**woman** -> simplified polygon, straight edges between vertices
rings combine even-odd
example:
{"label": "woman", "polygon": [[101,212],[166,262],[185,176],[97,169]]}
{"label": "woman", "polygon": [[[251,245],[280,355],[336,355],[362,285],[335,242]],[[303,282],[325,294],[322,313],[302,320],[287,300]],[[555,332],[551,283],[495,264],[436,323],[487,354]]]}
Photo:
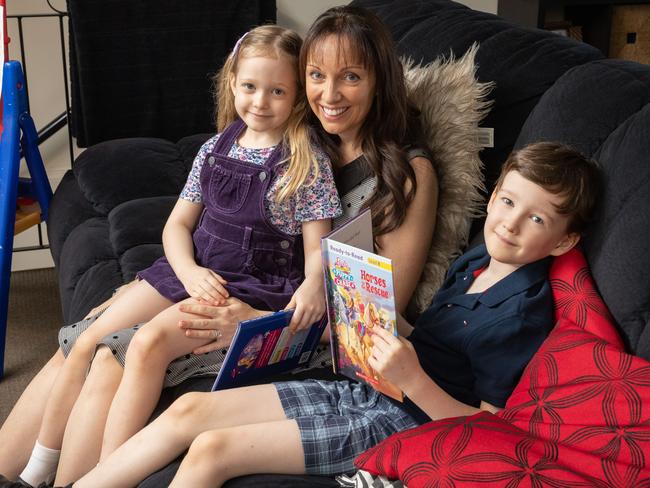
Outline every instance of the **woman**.
{"label": "woman", "polygon": [[[434,224],[437,195],[437,183],[431,162],[414,151],[408,154],[404,146],[418,147],[418,122],[408,105],[402,70],[387,30],[375,16],[362,9],[344,7],[329,10],[318,19],[308,33],[301,56],[301,67],[314,126],[324,129],[315,131],[322,145],[327,148],[337,169],[337,184],[347,216],[353,215],[364,205],[373,210],[373,224],[377,251],[394,261],[397,309],[403,312],[415,288],[427,255]],[[88,425],[91,412],[108,403],[121,374],[121,367],[106,348],[99,348],[85,384],[67,427],[56,484],[64,484],[75,479],[92,467],[98,455],[81,448],[88,429],[98,429],[98,425]],[[0,433],[0,446],[8,444],[1,439],[21,437],[21,446],[13,442],[11,457],[0,448],[0,472],[14,476],[20,469],[19,464],[31,448],[42,414],[42,403],[62,358],[60,351],[28,387]],[[221,336],[210,348],[222,347],[230,342],[236,321],[261,313],[231,298],[224,307],[184,306],[185,311],[213,317],[190,325],[196,329],[188,330],[188,335],[199,337]],[[139,479],[173,459],[176,455],[140,465],[135,479]],[[101,468],[91,476],[101,477]],[[27,414],[18,410],[22,408],[29,408]],[[118,483],[112,475],[110,483]]]}

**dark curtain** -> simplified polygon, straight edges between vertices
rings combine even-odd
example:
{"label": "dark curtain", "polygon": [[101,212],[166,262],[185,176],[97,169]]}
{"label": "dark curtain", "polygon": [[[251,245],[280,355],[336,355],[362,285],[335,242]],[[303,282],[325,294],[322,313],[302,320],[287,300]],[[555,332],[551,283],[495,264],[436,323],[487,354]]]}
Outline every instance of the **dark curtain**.
{"label": "dark curtain", "polygon": [[239,36],[252,27],[264,23],[276,23],[276,0],[68,0],[72,99],[72,132],[81,148],[109,139],[139,136],[159,137],[175,141],[186,135],[214,131],[214,111],[210,78],[220,67]]}

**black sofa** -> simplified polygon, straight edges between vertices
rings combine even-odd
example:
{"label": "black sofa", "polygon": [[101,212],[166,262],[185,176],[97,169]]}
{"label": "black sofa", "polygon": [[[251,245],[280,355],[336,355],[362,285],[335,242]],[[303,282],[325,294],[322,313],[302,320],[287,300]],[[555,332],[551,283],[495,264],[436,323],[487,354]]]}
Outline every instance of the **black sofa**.
{"label": "black sofa", "polygon": [[[573,146],[602,163],[606,181],[597,219],[582,244],[599,291],[611,311],[629,352],[650,360],[650,291],[646,277],[650,269],[650,218],[650,137],[650,67],[631,62],[607,59],[595,48],[552,33],[519,27],[496,16],[471,10],[459,4],[444,0],[357,0],[352,3],[365,6],[377,12],[390,28],[400,53],[424,63],[451,52],[461,56],[475,40],[481,44],[477,54],[478,79],[495,82],[492,110],[482,125],[495,129],[495,146],[481,152],[488,189],[492,187],[498,171],[510,150],[538,140],[557,140]],[[49,213],[48,234],[58,274],[65,321],[77,321],[92,307],[109,297],[115,287],[130,280],[162,253],[161,230],[181,188],[196,151],[209,134],[189,136],[175,142],[149,138],[113,140],[93,146],[80,155],[55,192]],[[330,486],[332,480],[297,477],[248,477],[228,482],[232,486]],[[185,390],[209,388],[210,380],[192,380],[162,395],[161,408]],[[143,486],[162,486],[165,474],[145,482]]]}

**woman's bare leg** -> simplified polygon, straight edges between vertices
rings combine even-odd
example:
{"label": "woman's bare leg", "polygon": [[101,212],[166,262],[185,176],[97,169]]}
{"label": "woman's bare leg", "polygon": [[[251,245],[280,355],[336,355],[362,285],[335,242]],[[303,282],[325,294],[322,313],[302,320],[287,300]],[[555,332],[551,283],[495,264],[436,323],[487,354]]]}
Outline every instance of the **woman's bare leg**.
{"label": "woman's bare leg", "polygon": [[262,473],[305,474],[304,453],[299,429],[295,420],[278,421],[245,425],[209,431],[201,434],[194,440],[169,488],[182,488],[191,486],[210,487],[221,487],[224,482],[235,477],[249,474]]}
{"label": "woman's bare leg", "polygon": [[100,346],[93,360],[91,367],[80,394],[72,410],[65,431],[56,479],[55,486],[63,486],[78,479],[93,468],[97,463],[99,459],[104,429],[110,405],[123,373],[123,367],[106,346]]}
{"label": "woman's bare leg", "polygon": [[135,486],[150,474],[163,467],[187,449],[195,438],[201,433],[215,429],[255,423],[279,421],[286,419],[277,391],[273,385],[260,385],[208,393],[190,393],[181,397],[155,420],[141,431],[131,438],[74,485],[78,488],[110,488]]}
{"label": "woman's bare leg", "polygon": [[23,392],[0,429],[0,472],[9,479],[16,479],[27,463],[35,443],[41,423],[47,400],[54,381],[64,361],[64,356],[60,348],[31,381]]}
{"label": "woman's bare leg", "polygon": [[180,311],[177,303],[163,311],[137,331],[131,342],[127,351],[124,374],[116,393],[108,415],[100,459],[104,459],[112,452],[142,428],[146,423],[158,402],[163,385],[166,369],[172,360],[190,352],[196,348],[211,341],[210,339],[199,339],[186,337],[183,330],[178,327],[179,320],[188,318],[188,314]]}
{"label": "woman's bare leg", "polygon": [[68,418],[81,389],[98,341],[111,332],[122,329],[147,320],[170,305],[170,301],[160,295],[155,289],[145,282],[139,282],[122,295],[79,337],[60,370],[49,396],[38,438],[40,444],[52,449],[60,449]]}

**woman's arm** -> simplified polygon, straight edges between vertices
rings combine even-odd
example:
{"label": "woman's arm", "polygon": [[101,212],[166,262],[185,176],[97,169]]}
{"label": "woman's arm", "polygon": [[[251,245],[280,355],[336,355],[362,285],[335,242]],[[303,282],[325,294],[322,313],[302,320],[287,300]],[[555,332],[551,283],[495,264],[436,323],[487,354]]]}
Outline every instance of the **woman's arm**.
{"label": "woman's arm", "polygon": [[216,339],[210,343],[193,350],[194,355],[210,352],[229,345],[239,322],[245,320],[256,318],[271,313],[270,311],[258,310],[234,297],[228,297],[222,305],[217,306],[204,302],[183,302],[180,306],[181,311],[195,315],[195,319],[189,320],[185,319],[179,322],[179,327],[184,330],[187,337],[203,339]]}
{"label": "woman's arm", "polygon": [[172,268],[190,296],[194,298],[218,303],[229,295],[224,287],[226,282],[222,277],[210,269],[199,266],[196,262],[192,237],[193,232],[203,209],[203,205],[179,198],[168,219],[163,231],[163,244],[166,256]]}
{"label": "woman's arm", "polygon": [[[395,286],[396,305],[398,313],[404,312],[420,278],[431,244],[436,218],[438,194],[438,183],[435,171],[431,162],[424,157],[415,157],[410,162],[415,173],[417,186],[415,197],[410,204],[403,222],[398,228],[377,238],[380,254],[392,260]],[[410,187],[406,186],[405,192],[409,191]]]}

